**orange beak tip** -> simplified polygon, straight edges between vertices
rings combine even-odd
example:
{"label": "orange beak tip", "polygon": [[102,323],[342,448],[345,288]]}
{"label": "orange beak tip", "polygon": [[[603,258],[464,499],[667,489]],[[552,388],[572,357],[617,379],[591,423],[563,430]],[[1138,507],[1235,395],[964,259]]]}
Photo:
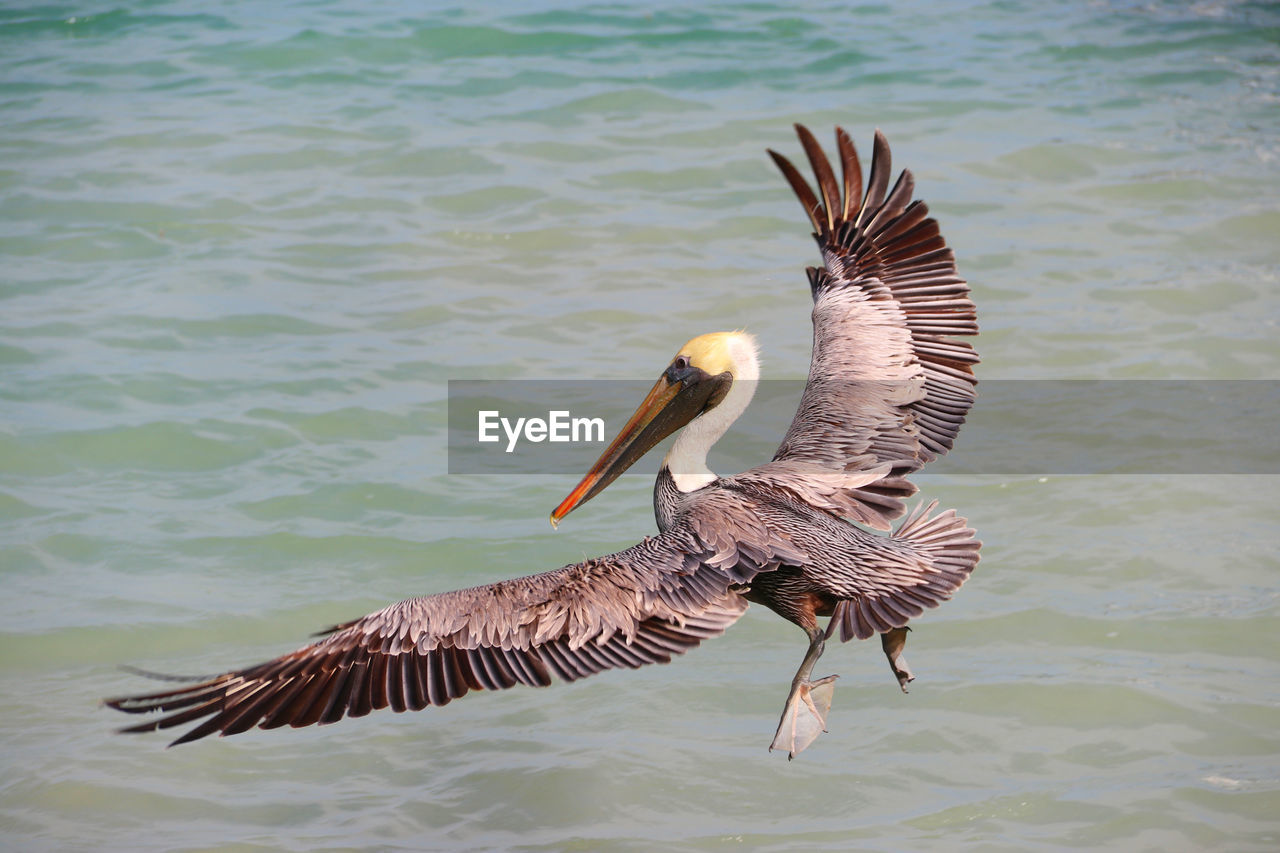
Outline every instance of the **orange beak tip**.
{"label": "orange beak tip", "polygon": [[636,460],[672,431],[673,426],[658,434],[649,437],[645,430],[678,394],[682,386],[669,384],[664,375],[656,383],[639,407],[602,455],[573,490],[551,513],[550,520],[553,529],[557,528],[560,521],[576,508],[609,485]]}

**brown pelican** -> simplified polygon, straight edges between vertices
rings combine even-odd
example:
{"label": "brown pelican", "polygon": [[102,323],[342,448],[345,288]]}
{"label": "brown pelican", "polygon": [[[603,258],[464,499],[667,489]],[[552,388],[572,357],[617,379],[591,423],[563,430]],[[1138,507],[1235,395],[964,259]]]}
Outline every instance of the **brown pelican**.
{"label": "brown pelican", "polygon": [[890,152],[877,130],[866,188],[856,151],[846,132],[836,128],[842,182],[808,129],[795,128],[817,179],[817,195],[788,160],[770,150],[812,222],[824,266],[807,270],[813,298],[814,341],[810,375],[796,415],[773,460],[735,476],[719,477],[707,469],[706,453],[748,406],[759,374],[755,339],[741,331],[698,336],[681,347],[635,413],[591,470],[551,515],[553,525],[603,489],[658,442],[683,427],[660,467],[654,495],[659,533],[621,552],[536,575],[406,600],[328,630],[320,640],[274,660],[153,694],[110,699],[108,706],[130,713],[168,712],[122,731],[149,731],[198,722],[173,744],[217,734],[330,722],[388,707],[398,712],[445,704],[470,692],[574,680],[608,669],[663,663],[727,629],[755,601],[801,627],[810,638],[771,747],[796,755],[824,731],[835,675],[811,681],[813,667],[837,628],[842,641],[878,634],[902,690],[913,677],[902,656],[908,621],[951,596],[975,568],[980,545],[964,518],[921,505],[887,536],[891,520],[907,512],[903,500],[916,490],[905,477],[949,449],[974,399],[974,349],[950,336],[977,334],[974,305],[925,203],[912,200],[914,180],[905,170],[890,189]]}

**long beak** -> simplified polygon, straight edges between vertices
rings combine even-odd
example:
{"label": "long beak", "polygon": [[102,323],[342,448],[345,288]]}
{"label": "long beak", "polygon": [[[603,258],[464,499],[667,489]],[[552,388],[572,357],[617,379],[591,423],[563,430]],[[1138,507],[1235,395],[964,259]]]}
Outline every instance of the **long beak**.
{"label": "long beak", "polygon": [[[550,520],[554,528],[573,509],[600,493],[635,462],[662,440],[700,414],[718,383],[713,381],[672,382],[663,374],[618,435],[571,493],[551,513]],[[703,379],[719,379],[701,374]]]}

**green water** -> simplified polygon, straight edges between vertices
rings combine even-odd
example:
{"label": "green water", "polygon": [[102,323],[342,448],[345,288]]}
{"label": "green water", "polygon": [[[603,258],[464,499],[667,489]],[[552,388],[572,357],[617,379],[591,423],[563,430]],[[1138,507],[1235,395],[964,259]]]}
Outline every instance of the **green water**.
{"label": "green water", "polygon": [[[708,7],[514,3],[424,11],[413,3],[7,5],[0,13],[0,817],[5,849],[1031,850],[1274,850],[1280,843],[1280,617],[1276,476],[923,476],[924,492],[968,516],[985,542],[982,565],[953,601],[918,622],[907,653],[919,678],[904,697],[870,645],[829,647],[820,671],[841,673],[828,734],[794,763],[765,752],[804,639],[794,627],[756,607],[726,635],[676,663],[545,690],[476,696],[416,715],[380,714],[318,730],[255,732],[166,751],[162,737],[118,737],[101,697],[150,687],[118,664],[201,674],[292,650],[312,631],[402,597],[542,570],[628,545],[654,529],[647,478],[626,477],[552,533],[545,518],[575,478],[447,475],[445,383],[458,378],[651,378],[689,336],[745,326],[761,339],[767,377],[803,377],[809,358],[808,294],[801,267],[817,260],[801,214],[763,148],[798,154],[790,123],[847,127],[864,149],[879,126],[942,224],[980,306],[982,379],[1280,379],[1280,15],[1270,3],[719,4]],[[1230,409],[1224,424],[1259,415]]]}

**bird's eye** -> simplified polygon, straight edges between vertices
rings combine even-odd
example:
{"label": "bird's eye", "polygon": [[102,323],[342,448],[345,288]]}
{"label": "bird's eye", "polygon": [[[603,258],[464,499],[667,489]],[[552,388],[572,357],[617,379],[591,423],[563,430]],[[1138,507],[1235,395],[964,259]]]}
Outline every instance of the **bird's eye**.
{"label": "bird's eye", "polygon": [[687,356],[681,355],[674,360],[674,367],[678,370],[683,370],[689,367],[690,362]]}

